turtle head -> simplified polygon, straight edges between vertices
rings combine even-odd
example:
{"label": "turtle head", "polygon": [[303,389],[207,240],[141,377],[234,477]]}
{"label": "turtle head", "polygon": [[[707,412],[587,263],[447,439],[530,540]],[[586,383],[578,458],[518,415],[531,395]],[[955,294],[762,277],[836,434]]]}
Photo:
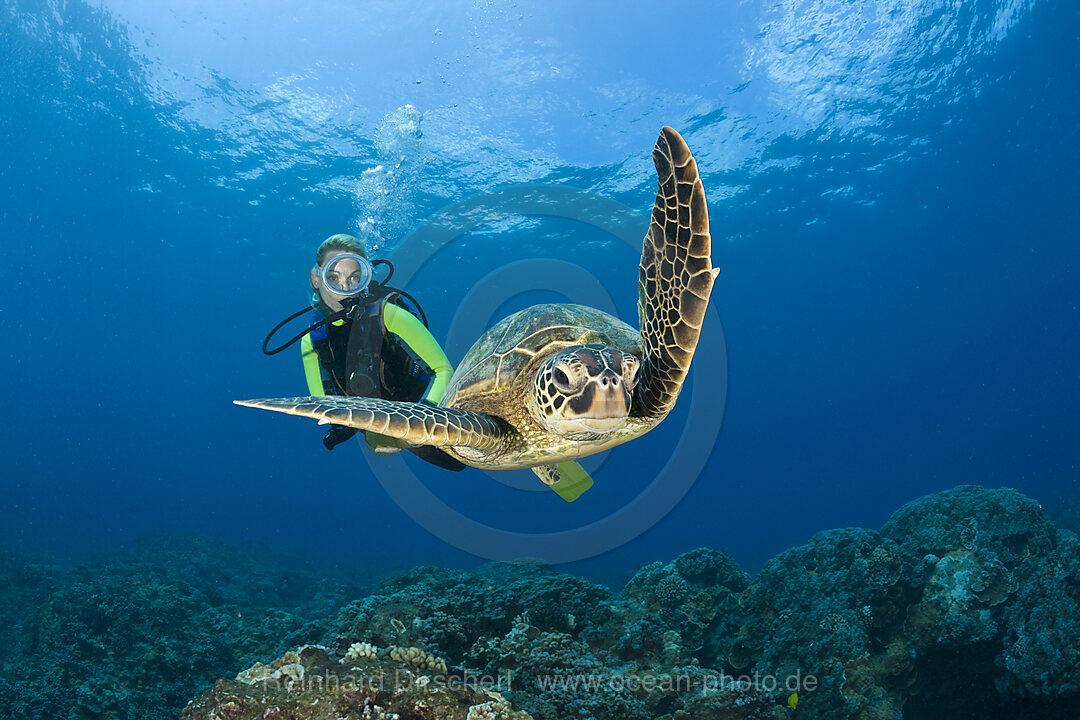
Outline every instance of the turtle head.
{"label": "turtle head", "polygon": [[570,346],[551,356],[542,364],[534,376],[532,401],[530,407],[536,420],[551,433],[570,439],[587,439],[606,434],[624,426],[630,410],[633,393],[638,381],[640,362],[638,358],[617,348],[599,344]]}

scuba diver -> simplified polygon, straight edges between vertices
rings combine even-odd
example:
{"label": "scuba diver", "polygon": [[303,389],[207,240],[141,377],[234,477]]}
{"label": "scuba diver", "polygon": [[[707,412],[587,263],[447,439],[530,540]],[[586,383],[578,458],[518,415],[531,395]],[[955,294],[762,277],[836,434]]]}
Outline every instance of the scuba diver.
{"label": "scuba diver", "polygon": [[[300,340],[304,372],[310,394],[360,396],[437,405],[454,371],[448,359],[427,327],[427,319],[418,303],[407,292],[387,286],[394,269],[388,260],[368,261],[365,243],[351,235],[335,234],[323,241],[316,254],[316,266],[310,270],[311,304],[275,326],[262,345],[264,354],[274,355]],[[428,446],[412,446],[403,441],[367,431],[364,438],[369,449],[380,455],[396,453],[403,448],[444,469],[459,471],[466,466],[437,448]],[[312,312],[309,328],[274,350],[266,349],[272,337],[284,325],[308,311]],[[329,450],[357,434],[357,429],[332,424],[322,441]],[[382,281],[375,279],[375,266],[385,265],[389,271]]]}

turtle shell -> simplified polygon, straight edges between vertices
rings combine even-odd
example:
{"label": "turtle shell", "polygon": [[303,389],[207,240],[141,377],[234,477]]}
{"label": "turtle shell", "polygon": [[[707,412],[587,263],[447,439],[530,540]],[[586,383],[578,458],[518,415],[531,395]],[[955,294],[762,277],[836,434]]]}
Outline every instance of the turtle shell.
{"label": "turtle shell", "polygon": [[591,307],[572,304],[542,304],[530,307],[501,320],[477,340],[459,364],[443,396],[442,406],[484,412],[509,419],[523,407],[521,394],[538,367],[549,356],[571,345],[599,343],[613,346],[641,358],[642,346],[639,332],[614,316]]}

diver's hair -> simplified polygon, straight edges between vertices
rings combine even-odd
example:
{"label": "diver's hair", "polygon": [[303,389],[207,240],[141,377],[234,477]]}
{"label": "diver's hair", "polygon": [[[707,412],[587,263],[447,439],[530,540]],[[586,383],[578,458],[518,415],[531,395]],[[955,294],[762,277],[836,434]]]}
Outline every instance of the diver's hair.
{"label": "diver's hair", "polygon": [[353,236],[346,234],[336,234],[329,237],[321,243],[316,254],[316,265],[321,266],[327,255],[332,252],[339,251],[354,252],[368,260],[367,247],[363,241]]}
{"label": "diver's hair", "polygon": [[[351,252],[368,259],[366,244],[362,240],[347,234],[335,234],[322,241],[316,253],[316,267],[320,267],[327,256],[333,252]],[[324,315],[329,314],[329,310],[322,301],[318,291],[313,291],[311,299],[311,306],[321,311]]]}

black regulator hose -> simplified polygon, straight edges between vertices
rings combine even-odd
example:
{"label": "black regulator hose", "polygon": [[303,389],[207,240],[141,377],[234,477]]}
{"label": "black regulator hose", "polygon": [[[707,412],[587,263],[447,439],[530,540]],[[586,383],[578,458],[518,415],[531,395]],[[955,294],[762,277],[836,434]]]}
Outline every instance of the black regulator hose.
{"label": "black regulator hose", "polygon": [[311,306],[306,306],[277,324],[270,332],[265,339],[262,345],[262,350],[265,355],[269,356],[274,355],[286,349],[308,334],[325,325],[336,321],[344,317],[348,312],[351,307],[347,307],[341,311],[333,314],[307,328],[280,346],[268,351],[267,346],[272,338],[278,330],[291,321],[307,312],[312,310]]}

